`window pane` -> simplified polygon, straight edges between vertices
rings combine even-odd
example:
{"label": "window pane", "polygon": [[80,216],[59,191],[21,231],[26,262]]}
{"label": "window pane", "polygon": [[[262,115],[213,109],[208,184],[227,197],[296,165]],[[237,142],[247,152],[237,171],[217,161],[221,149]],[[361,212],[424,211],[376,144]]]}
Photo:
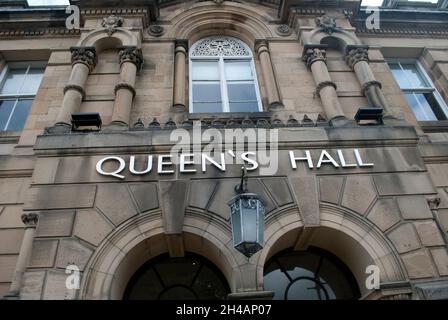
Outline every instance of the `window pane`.
{"label": "window pane", "polygon": [[416,66],[415,64],[402,64],[404,71],[405,76],[408,82],[408,87],[412,87],[416,88],[421,87],[428,87],[427,83],[426,82],[423,78]]}
{"label": "window pane", "polygon": [[221,95],[220,84],[218,83],[194,83],[193,86],[193,102],[221,102]]}
{"label": "window pane", "polygon": [[5,126],[8,120],[15,103],[15,100],[5,100],[1,101],[0,99],[0,131],[4,131],[5,130]]}
{"label": "window pane", "polygon": [[222,104],[221,102],[217,103],[210,102],[202,103],[196,102],[194,103],[193,104],[193,112],[196,113],[219,113],[223,112]]}
{"label": "window pane", "polygon": [[258,103],[256,102],[233,102],[229,103],[229,111],[232,112],[258,112],[259,110]]}
{"label": "window pane", "polygon": [[404,71],[403,71],[398,63],[390,63],[389,66],[394,76],[400,87],[401,88],[405,88],[409,87],[409,84],[406,78]]}
{"label": "window pane", "polygon": [[20,91],[24,78],[27,69],[25,68],[10,68],[7,73],[0,93],[3,94],[16,94]]}
{"label": "window pane", "polygon": [[225,61],[225,67],[226,79],[229,80],[251,80],[253,79],[253,75],[250,61],[232,61],[229,60]]}
{"label": "window pane", "polygon": [[426,99],[424,94],[422,94],[411,93],[405,95],[418,121],[434,121],[438,120],[432,109],[430,105]]}
{"label": "window pane", "polygon": [[44,70],[43,68],[31,68],[25,78],[25,81],[20,93],[25,94],[36,94],[40,85],[43,76]]}
{"label": "window pane", "polygon": [[218,61],[193,61],[192,70],[192,79],[195,80],[219,80],[219,68]]}
{"label": "window pane", "polygon": [[240,102],[253,101],[257,101],[257,99],[254,82],[250,83],[229,83],[228,86],[228,90],[229,102]]}
{"label": "window pane", "polygon": [[24,126],[30,110],[33,100],[19,100],[13,112],[13,114],[7,128],[8,131],[17,131],[22,130]]}

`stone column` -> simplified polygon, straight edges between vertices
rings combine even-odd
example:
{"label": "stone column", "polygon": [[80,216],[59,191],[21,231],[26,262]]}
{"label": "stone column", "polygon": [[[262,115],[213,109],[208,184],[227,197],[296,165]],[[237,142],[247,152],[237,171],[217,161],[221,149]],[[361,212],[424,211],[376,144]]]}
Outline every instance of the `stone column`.
{"label": "stone column", "polygon": [[270,54],[268,43],[266,40],[257,40],[255,47],[255,50],[259,58],[261,66],[261,70],[263,75],[266,91],[268,103],[268,110],[274,110],[283,106],[281,101],[279,92],[275,76]]}
{"label": "stone column", "polygon": [[141,49],[136,47],[125,47],[119,52],[120,66],[121,70],[119,83],[115,87],[115,100],[111,123],[109,127],[121,128],[125,130],[129,128],[130,115],[133,101],[136,93],[135,88],[135,84],[137,72],[140,69],[143,62],[143,58]]}
{"label": "stone column", "polygon": [[16,268],[13,280],[10,288],[10,292],[5,297],[18,297],[23,280],[23,276],[29,263],[31,256],[35,232],[38,220],[38,213],[27,213],[22,215],[22,220],[25,225],[25,231],[20,250],[18,259],[16,264]]}
{"label": "stone column", "polygon": [[64,96],[61,109],[57,117],[55,128],[59,131],[67,132],[71,131],[71,115],[79,110],[82,100],[85,96],[85,84],[89,74],[95,67],[97,60],[96,51],[94,47],[71,47],[72,59],[72,69],[69,81],[68,82],[64,89]]}
{"label": "stone column", "polygon": [[370,67],[368,53],[368,46],[362,45],[351,45],[346,47],[346,63],[353,69],[362,88],[362,92],[368,100],[370,107],[375,108],[383,108],[383,118],[394,118],[389,112],[389,107],[382,91],[382,84],[376,80]]}
{"label": "stone column", "polygon": [[304,52],[302,58],[303,60],[311,70],[317,87],[315,93],[320,96],[327,117],[331,124],[336,125],[343,125],[348,123],[349,121],[345,116],[339,101],[336,90],[337,88],[336,84],[332,81],[326,65],[326,45],[305,45]]}
{"label": "stone column", "polygon": [[176,40],[175,45],[175,62],[174,81],[173,104],[173,108],[177,111],[185,111],[186,109],[186,63],[188,48],[188,40]]}

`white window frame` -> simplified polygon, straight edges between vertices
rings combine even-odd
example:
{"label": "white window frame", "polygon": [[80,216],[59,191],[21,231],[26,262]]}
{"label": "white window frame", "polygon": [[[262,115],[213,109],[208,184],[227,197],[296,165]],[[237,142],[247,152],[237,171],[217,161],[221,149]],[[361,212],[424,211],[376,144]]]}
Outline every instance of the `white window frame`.
{"label": "white window frame", "polygon": [[[258,108],[258,112],[263,112],[263,108],[256,70],[252,51],[247,44],[238,38],[223,36],[221,37],[232,39],[238,42],[245,47],[250,54],[247,56],[192,56],[191,54],[194,50],[196,46],[200,44],[204,40],[216,38],[220,38],[220,36],[213,36],[200,39],[191,47],[189,55],[189,113],[194,113],[193,92],[193,61],[218,61],[219,78],[222,104],[222,113],[230,113],[230,107],[228,95],[227,81],[225,75],[225,60],[244,61],[250,61],[250,64],[253,76]],[[248,112],[239,112],[242,113],[250,113]]]}
{"label": "white window frame", "polygon": [[[397,80],[396,80],[401,90],[404,94],[411,93],[432,93],[436,101],[444,114],[448,119],[448,107],[444,100],[440,94],[426,71],[421,63],[416,59],[403,59],[395,58],[393,59],[388,59],[388,63],[392,63],[399,64],[400,68],[403,69],[402,64],[415,64],[416,68],[428,86],[426,87],[421,87],[401,88],[401,87]],[[430,121],[432,120],[417,120],[420,122]],[[434,121],[446,121],[444,120],[438,120],[438,119]]]}
{"label": "white window frame", "polygon": [[[31,68],[34,67],[45,68],[47,64],[46,61],[22,61],[20,62],[8,62],[3,69],[0,74],[0,89],[2,88],[6,80],[6,76],[11,68],[20,67],[26,67],[26,71],[25,75],[27,75]],[[34,100],[37,93],[38,92],[32,93],[0,94],[0,101],[7,100],[15,100],[13,107],[11,110],[9,117],[5,124],[4,128],[0,128],[0,132],[5,132],[9,125],[18,103],[21,100]],[[20,89],[22,89],[24,83],[22,82],[20,85]],[[19,92],[22,90],[18,90]]]}

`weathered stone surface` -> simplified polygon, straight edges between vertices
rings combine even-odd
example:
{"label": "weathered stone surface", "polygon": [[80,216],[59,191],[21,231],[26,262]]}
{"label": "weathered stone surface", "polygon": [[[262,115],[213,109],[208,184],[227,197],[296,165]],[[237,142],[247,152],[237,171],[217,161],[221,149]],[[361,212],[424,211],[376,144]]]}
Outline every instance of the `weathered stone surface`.
{"label": "weathered stone surface", "polygon": [[10,286],[12,284],[8,283],[0,283],[0,299],[6,294],[9,292]]}
{"label": "weathered stone surface", "polygon": [[398,197],[397,199],[400,210],[402,215],[404,219],[425,219],[432,218],[432,214],[426,200],[423,196],[406,196],[404,197]]}
{"label": "weathered stone surface", "polygon": [[36,231],[36,237],[61,237],[70,236],[72,231],[75,214],[75,211],[62,211],[60,212],[41,212],[39,215],[39,222]]}
{"label": "weathered stone surface", "polygon": [[207,208],[214,192],[218,184],[218,181],[206,180],[201,180],[197,181],[193,181],[190,183],[189,202],[189,206],[198,208],[203,209]]}
{"label": "weathered stone surface", "polygon": [[97,196],[96,203],[96,207],[105,215],[117,226],[126,220],[134,216],[138,213],[132,201],[128,190],[124,184],[107,184],[98,186]]}
{"label": "weathered stone surface", "polygon": [[420,243],[416,231],[411,223],[402,224],[389,233],[388,236],[394,244],[399,253],[403,253],[411,251],[420,248]]}
{"label": "weathered stone surface", "polygon": [[272,196],[278,207],[281,207],[294,202],[291,192],[287,183],[284,178],[263,178],[262,181],[271,196]]}
{"label": "weathered stone surface", "polygon": [[448,254],[446,246],[441,248],[435,248],[430,250],[432,256],[439,274],[441,276],[448,276]]}
{"label": "weathered stone surface", "polygon": [[441,282],[434,283],[416,284],[416,289],[421,299],[428,300],[447,300],[448,298],[448,281],[439,281]]}
{"label": "weathered stone surface", "polygon": [[322,177],[319,179],[320,199],[322,201],[331,203],[335,204],[339,204],[340,198],[341,193],[344,181],[344,177],[340,177],[336,176],[332,177],[328,176],[326,177]]}
{"label": "weathered stone surface", "polygon": [[447,233],[448,231],[448,209],[439,209],[438,212],[439,220],[442,225],[442,226]]}
{"label": "weathered stone surface", "polygon": [[130,190],[133,195],[136,202],[141,213],[149,211],[154,209],[159,208],[157,187],[156,183],[147,183],[143,184],[132,184],[129,186]]}
{"label": "weathered stone surface", "polygon": [[185,214],[188,186],[188,181],[184,180],[178,180],[174,181],[160,181],[159,184],[161,204],[163,210],[162,215],[164,227],[164,232],[167,234],[179,234],[183,232],[183,227]]}
{"label": "weathered stone surface", "polygon": [[448,164],[444,163],[445,164],[427,164],[428,171],[432,179],[432,180],[437,187],[444,187],[448,186]]}
{"label": "weathered stone surface", "polygon": [[380,196],[400,195],[413,194],[431,194],[436,192],[429,177],[426,173],[405,173],[401,174],[397,174],[377,175],[373,177],[377,189]]}
{"label": "weathered stone surface", "polygon": [[79,240],[71,239],[64,239],[60,241],[60,242],[56,260],[56,267],[65,269],[69,265],[74,265],[78,266],[81,271],[83,271],[93,251],[85,245],[81,244]]}
{"label": "weathered stone surface", "polygon": [[[235,192],[234,190],[235,186],[239,184],[239,180],[235,179],[225,179],[227,180],[222,180],[218,182],[217,188],[209,204],[209,211],[210,211],[218,215],[227,220],[231,219],[230,218],[230,210],[227,204],[232,198],[236,196]],[[273,205],[271,203],[271,210],[273,209]],[[251,182],[251,187],[253,184]]]}
{"label": "weathered stone surface", "polygon": [[342,205],[362,215],[364,215],[366,211],[376,197],[376,193],[371,178],[367,176],[349,176],[347,178],[343,196],[342,201]]}
{"label": "weathered stone surface", "polygon": [[96,188],[94,185],[58,185],[56,186],[41,186],[32,188],[28,191],[25,204],[25,209],[32,210],[63,209],[84,208],[91,208],[94,203]]}
{"label": "weathered stone surface", "polygon": [[420,238],[424,246],[432,246],[445,245],[444,241],[436,224],[434,221],[426,221],[424,222],[415,222],[414,224],[416,228]]}
{"label": "weathered stone surface", "polygon": [[24,230],[22,229],[3,229],[5,230],[0,230],[0,254],[15,254],[19,253],[21,244],[23,238]]}
{"label": "weathered stone surface", "polygon": [[387,230],[400,221],[400,216],[398,206],[395,199],[379,199],[374,206],[368,215],[368,219],[375,223],[379,228],[383,231]]}
{"label": "weathered stone surface", "polygon": [[18,255],[3,255],[5,256],[0,256],[0,271],[1,269],[0,276],[0,282],[11,282],[14,274]]}
{"label": "weathered stone surface", "polygon": [[58,246],[58,240],[34,240],[30,263],[30,267],[35,268],[50,268],[54,266],[55,257]]}
{"label": "weathered stone surface", "polygon": [[315,176],[305,176],[301,177],[290,177],[289,179],[291,186],[299,207],[301,217],[302,217],[305,226],[316,226],[320,225],[320,214],[317,183],[317,180]]}
{"label": "weathered stone surface", "polygon": [[22,210],[22,206],[7,206],[3,208],[3,211],[0,210],[0,228],[22,228],[25,226],[24,225],[21,219]]}
{"label": "weathered stone surface", "polygon": [[24,274],[22,290],[21,288],[20,295],[21,300],[39,300],[41,299],[45,278],[45,271],[29,271]]}
{"label": "weathered stone surface", "polygon": [[23,203],[23,193],[28,187],[29,179],[19,178],[6,178],[4,179],[0,179],[0,204],[18,204]]}
{"label": "weathered stone surface", "polygon": [[409,278],[413,279],[422,278],[427,278],[432,277],[436,275],[436,273],[429,257],[425,250],[421,250],[403,255],[402,254],[402,259],[408,272]]}
{"label": "weathered stone surface", "polygon": [[67,274],[63,271],[59,271],[49,270],[47,274],[43,296],[43,300],[73,300],[76,296],[76,290],[67,289],[66,282],[67,278]]}
{"label": "weathered stone surface", "polygon": [[73,233],[77,237],[93,245],[98,246],[103,239],[107,236],[114,226],[109,222],[99,213],[93,210],[88,210],[84,211],[78,211],[77,213],[75,225]]}

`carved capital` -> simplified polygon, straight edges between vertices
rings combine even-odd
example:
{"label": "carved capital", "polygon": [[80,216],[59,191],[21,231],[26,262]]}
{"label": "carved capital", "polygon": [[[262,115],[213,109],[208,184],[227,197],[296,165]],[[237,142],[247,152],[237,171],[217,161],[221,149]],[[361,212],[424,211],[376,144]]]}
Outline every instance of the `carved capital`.
{"label": "carved capital", "polygon": [[431,210],[437,210],[441,202],[441,199],[438,197],[432,197],[427,199],[428,204]]}
{"label": "carved capital", "polygon": [[108,35],[110,36],[115,32],[117,28],[122,26],[124,21],[124,19],[115,15],[110,15],[110,16],[103,18],[102,25],[107,31]]}
{"label": "carved capital", "polygon": [[368,46],[349,46],[347,47],[346,56],[346,62],[353,70],[353,68],[357,63],[362,61],[369,62],[368,51]]}
{"label": "carved capital", "polygon": [[67,91],[72,90],[78,91],[82,96],[83,100],[85,97],[85,92],[84,88],[78,85],[70,84],[69,84],[65,86],[63,91],[64,93],[64,95]]}
{"label": "carved capital", "polygon": [[370,81],[363,84],[362,87],[361,92],[362,90],[363,95],[365,95],[367,90],[369,90],[370,87],[375,86],[381,89],[382,89],[382,85],[379,81],[373,80],[374,81]]}
{"label": "carved capital", "polygon": [[326,60],[326,46],[317,46],[313,47],[309,46],[305,46],[304,51],[302,56],[302,60],[307,64],[308,68],[311,68],[311,65],[317,61],[321,61],[325,62]]}
{"label": "carved capital", "polygon": [[71,52],[71,59],[72,65],[76,64],[77,63],[82,63],[86,65],[89,69],[91,72],[95,67],[97,62],[97,58],[96,49],[93,47],[72,47],[70,48]]}
{"label": "carved capital", "polygon": [[132,92],[134,98],[136,94],[135,88],[129,84],[124,82],[121,82],[117,84],[116,85],[114,89],[114,93],[116,94],[118,90],[122,89],[126,89]]}
{"label": "carved capital", "polygon": [[120,65],[124,63],[125,62],[130,62],[136,65],[138,70],[140,69],[143,63],[143,57],[141,49],[136,47],[124,47],[119,53]]}
{"label": "carved capital", "polygon": [[259,39],[255,41],[255,52],[259,55],[264,52],[268,52],[269,54],[269,45],[267,40],[263,39]]}
{"label": "carved capital", "polygon": [[184,52],[184,53],[188,52],[188,40],[184,39],[177,39],[175,42],[175,53],[180,52]]}
{"label": "carved capital", "polygon": [[38,213],[23,213],[21,217],[22,221],[26,226],[27,227],[36,227],[38,222],[39,217]]}

